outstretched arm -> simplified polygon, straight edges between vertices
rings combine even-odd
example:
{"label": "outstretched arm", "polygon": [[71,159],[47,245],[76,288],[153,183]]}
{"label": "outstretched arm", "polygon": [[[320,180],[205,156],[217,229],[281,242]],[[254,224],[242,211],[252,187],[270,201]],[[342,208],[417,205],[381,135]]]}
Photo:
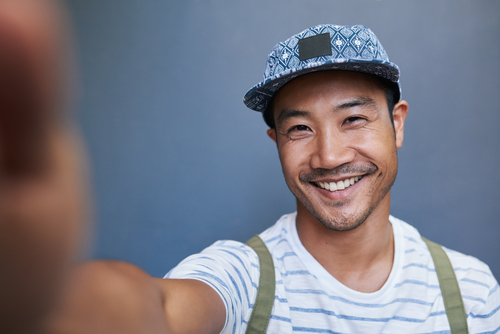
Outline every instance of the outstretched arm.
{"label": "outstretched arm", "polygon": [[215,291],[204,283],[192,280],[165,280],[152,278],[140,269],[128,263],[103,261],[77,265],[76,262],[85,239],[87,220],[85,160],[78,135],[67,112],[68,93],[67,40],[63,34],[68,28],[55,1],[45,0],[0,0],[0,271],[0,333],[18,334],[25,333],[34,334],[191,333],[219,333],[224,324],[225,314],[224,305]]}
{"label": "outstretched arm", "polygon": [[78,266],[74,270],[64,293],[64,297],[55,313],[47,323],[46,332],[52,334],[107,334],[111,333],[130,334],[142,333],[155,334],[177,333],[182,334],[217,334],[223,329],[225,318],[225,307],[219,295],[205,283],[195,280],[153,278],[137,267],[124,262],[108,261],[96,261]]}
{"label": "outstretched arm", "polygon": [[37,0],[0,0],[0,264],[0,333],[35,333],[41,322],[51,309],[60,291],[60,287],[68,272],[70,264],[78,254],[85,214],[84,166],[79,142],[64,113],[66,93],[67,73],[63,60],[67,60],[66,42],[61,32],[67,31],[60,12],[53,2]]}

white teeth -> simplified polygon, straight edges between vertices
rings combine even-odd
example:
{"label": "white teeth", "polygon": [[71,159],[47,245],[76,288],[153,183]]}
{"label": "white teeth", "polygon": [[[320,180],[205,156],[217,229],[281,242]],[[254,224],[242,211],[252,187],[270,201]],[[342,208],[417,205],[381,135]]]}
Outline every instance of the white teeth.
{"label": "white teeth", "polygon": [[353,185],[361,179],[361,177],[357,176],[342,181],[334,182],[317,182],[317,185],[323,189],[324,189],[328,190],[332,192],[338,190],[342,190],[348,187]]}

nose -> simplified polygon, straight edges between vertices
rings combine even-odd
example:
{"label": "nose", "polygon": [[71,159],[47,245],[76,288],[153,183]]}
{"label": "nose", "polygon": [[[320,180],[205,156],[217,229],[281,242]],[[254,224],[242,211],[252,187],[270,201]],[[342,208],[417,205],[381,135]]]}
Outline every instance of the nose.
{"label": "nose", "polygon": [[349,143],[347,139],[342,136],[342,134],[331,131],[327,131],[317,135],[313,141],[309,144],[313,145],[311,158],[310,160],[311,168],[316,169],[332,169],[344,164],[351,162],[355,159],[356,153],[354,149],[349,147]]}

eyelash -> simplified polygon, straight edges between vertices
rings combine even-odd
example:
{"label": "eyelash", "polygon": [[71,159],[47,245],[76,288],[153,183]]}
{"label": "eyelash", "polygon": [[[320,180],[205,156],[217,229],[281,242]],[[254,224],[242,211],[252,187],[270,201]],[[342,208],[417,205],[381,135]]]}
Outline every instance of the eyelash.
{"label": "eyelash", "polygon": [[352,123],[359,120],[363,120],[363,118],[356,116],[351,117],[347,118],[344,122],[344,124],[351,123]]}
{"label": "eyelash", "polygon": [[304,131],[309,130],[309,127],[308,127],[304,125],[298,125],[291,127],[287,132],[287,133],[291,133],[291,132],[296,130],[297,131]]}

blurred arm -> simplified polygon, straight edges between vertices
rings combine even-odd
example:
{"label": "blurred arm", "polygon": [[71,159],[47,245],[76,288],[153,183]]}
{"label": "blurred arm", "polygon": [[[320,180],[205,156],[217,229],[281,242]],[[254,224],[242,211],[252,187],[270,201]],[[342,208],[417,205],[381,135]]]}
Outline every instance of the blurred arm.
{"label": "blurred arm", "polygon": [[153,278],[136,266],[124,262],[110,261],[95,261],[76,267],[64,293],[64,297],[57,310],[48,323],[46,333],[55,334],[108,334],[112,333],[129,334],[143,333],[154,334],[217,334],[222,330],[225,320],[225,307],[219,295],[205,283],[194,280]]}
{"label": "blurred arm", "polygon": [[154,279],[135,266],[120,262],[102,261],[76,265],[81,247],[85,240],[85,228],[87,221],[86,163],[79,137],[66,110],[68,93],[67,39],[60,34],[68,30],[63,17],[55,2],[40,0],[0,0],[0,271],[0,333],[58,334],[167,333],[219,333],[225,322],[225,308],[218,294],[206,284],[192,280],[170,280]]}
{"label": "blurred arm", "polygon": [[64,114],[64,101],[67,95],[62,89],[65,83],[63,65],[66,54],[65,42],[59,31],[66,31],[61,14],[52,2],[37,0],[0,0],[0,263],[0,333],[36,333],[41,321],[50,311],[56,300],[71,263],[78,254],[85,214],[85,188],[83,178],[84,161],[81,157],[81,147]]}

